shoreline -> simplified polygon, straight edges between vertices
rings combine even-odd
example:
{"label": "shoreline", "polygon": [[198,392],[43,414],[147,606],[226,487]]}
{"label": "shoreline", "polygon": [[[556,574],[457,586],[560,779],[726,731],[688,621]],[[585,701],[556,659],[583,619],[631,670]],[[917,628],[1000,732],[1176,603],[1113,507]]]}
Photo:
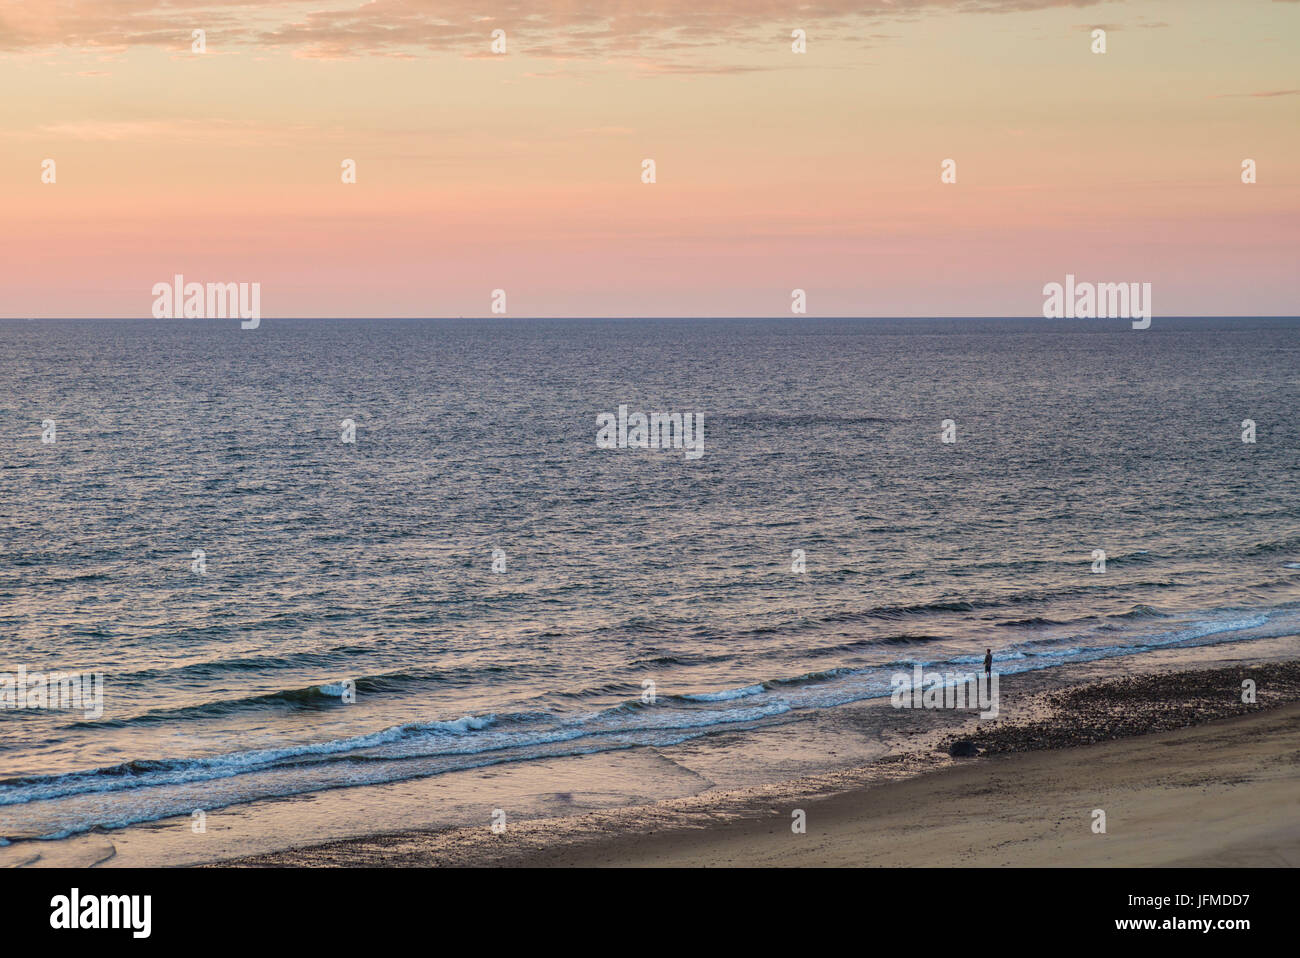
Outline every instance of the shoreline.
{"label": "shoreline", "polygon": [[[501,835],[481,826],[370,835],[211,862],[214,867],[365,867],[808,866],[1298,865],[1300,857],[1300,661],[1121,677],[1041,693],[1012,721],[996,721],[942,740],[970,739],[981,751],[975,758],[952,758],[935,750],[902,754],[858,768],[776,784],[558,818],[509,822]],[[1248,677],[1257,683],[1258,704],[1241,703],[1241,682]],[[795,834],[790,827],[797,809],[806,816],[806,834]],[[1096,809],[1106,812],[1106,833],[1093,832]]]}

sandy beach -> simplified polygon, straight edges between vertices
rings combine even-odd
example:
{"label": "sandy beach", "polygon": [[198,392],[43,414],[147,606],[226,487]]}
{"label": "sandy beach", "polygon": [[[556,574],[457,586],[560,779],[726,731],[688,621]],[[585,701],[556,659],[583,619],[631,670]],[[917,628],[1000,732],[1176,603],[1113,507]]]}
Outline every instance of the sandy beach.
{"label": "sandy beach", "polygon": [[[1292,866],[1300,864],[1300,663],[1288,662],[1248,668],[1239,667],[1132,677],[1047,693],[1022,718],[982,726],[971,738],[981,752],[976,758],[953,758],[937,752],[897,757],[887,775],[872,768],[721,795],[710,794],[635,808],[608,810],[568,818],[510,823],[503,833],[467,828],[359,838],[223,862],[239,866],[706,866]],[[1259,689],[1257,704],[1239,701],[1242,678],[1253,678]],[[791,829],[798,810],[807,818],[805,834]],[[1097,809],[1105,813],[1105,832],[1095,831]]]}

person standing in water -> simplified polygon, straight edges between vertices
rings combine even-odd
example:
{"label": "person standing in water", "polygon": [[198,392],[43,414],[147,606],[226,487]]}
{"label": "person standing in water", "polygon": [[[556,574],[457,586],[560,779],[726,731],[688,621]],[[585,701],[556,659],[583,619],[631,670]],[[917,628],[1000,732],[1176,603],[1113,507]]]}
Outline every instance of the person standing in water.
{"label": "person standing in water", "polygon": [[986,655],[984,659],[984,670],[987,677],[991,674],[991,670],[992,660],[991,649],[986,648]]}

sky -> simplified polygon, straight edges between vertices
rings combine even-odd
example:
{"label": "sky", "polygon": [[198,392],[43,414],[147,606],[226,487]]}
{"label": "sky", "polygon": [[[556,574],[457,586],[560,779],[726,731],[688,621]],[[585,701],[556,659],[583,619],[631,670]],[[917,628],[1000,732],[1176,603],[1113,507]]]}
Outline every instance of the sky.
{"label": "sky", "polygon": [[[156,282],[260,282],[263,317],[488,317],[496,289],[503,289],[508,316],[791,316],[792,290],[805,290],[808,316],[1040,316],[1047,282],[1151,282],[1154,315],[1300,315],[1300,3],[1295,0],[811,0],[595,0],[525,4],[511,0],[269,0],[0,0],[0,317],[150,317]],[[956,183],[941,183],[941,163],[955,160]],[[1257,183],[1242,183],[1243,160],[1255,160]],[[792,51],[794,29],[806,32],[806,53]],[[1105,30],[1106,53],[1094,53],[1093,29]],[[492,31],[505,31],[505,53],[492,52]],[[655,183],[642,182],[643,160],[655,161]],[[356,161],[356,183],[342,182],[346,159]]]}

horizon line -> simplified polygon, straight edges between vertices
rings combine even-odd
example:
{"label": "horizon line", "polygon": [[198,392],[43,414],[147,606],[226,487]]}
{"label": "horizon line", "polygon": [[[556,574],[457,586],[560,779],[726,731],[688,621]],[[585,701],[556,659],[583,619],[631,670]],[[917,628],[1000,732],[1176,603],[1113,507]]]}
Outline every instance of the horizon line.
{"label": "horizon line", "polygon": [[[677,315],[595,316],[449,316],[304,316],[260,317],[261,322],[307,321],[336,322],[363,321],[410,321],[415,322],[470,321],[474,322],[549,321],[737,321],[773,321],[812,322],[839,321],[1018,320],[1035,320],[1052,323],[1071,322],[1089,323],[1104,322],[1129,322],[1133,317],[1062,317],[990,315],[868,316],[783,316],[757,315],[705,316]],[[239,320],[240,316],[213,318],[100,317],[72,316],[39,317],[0,316],[0,322],[118,322],[210,324]],[[1211,319],[1277,319],[1300,320],[1300,314],[1253,314],[1184,314],[1153,317],[1162,320]]]}

